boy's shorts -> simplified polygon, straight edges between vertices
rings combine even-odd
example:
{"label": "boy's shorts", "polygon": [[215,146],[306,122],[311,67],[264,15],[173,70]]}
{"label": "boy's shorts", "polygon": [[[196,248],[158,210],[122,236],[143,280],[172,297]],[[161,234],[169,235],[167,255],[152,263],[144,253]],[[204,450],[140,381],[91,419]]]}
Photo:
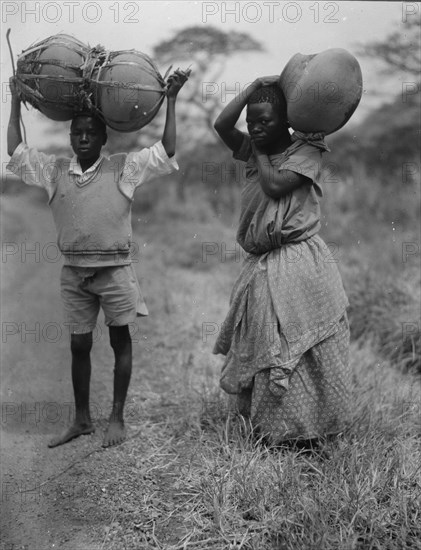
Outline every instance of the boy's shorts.
{"label": "boy's shorts", "polygon": [[77,334],[92,332],[95,328],[100,307],[102,308],[105,316],[105,325],[110,326],[124,326],[135,321],[136,316],[145,316],[149,314],[142,295],[133,265],[128,265],[92,268],[86,267],[63,266],[61,274],[61,294],[64,306],[66,321],[69,325],[70,333]]}

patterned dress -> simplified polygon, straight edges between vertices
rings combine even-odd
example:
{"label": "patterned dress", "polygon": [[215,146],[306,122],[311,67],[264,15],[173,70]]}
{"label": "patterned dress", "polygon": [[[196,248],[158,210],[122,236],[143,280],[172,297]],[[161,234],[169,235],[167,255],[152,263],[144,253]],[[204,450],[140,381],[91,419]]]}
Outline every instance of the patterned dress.
{"label": "patterned dress", "polygon": [[313,438],[339,433],[345,428],[349,410],[350,373],[348,366],[349,332],[346,310],[348,303],[334,255],[317,233],[320,228],[320,212],[319,199],[322,195],[320,184],[322,150],[328,149],[323,141],[314,136],[294,134],[292,144],[285,152],[270,157],[271,164],[276,170],[288,169],[305,175],[310,182],[279,200],[270,199],[261,189],[255,162],[251,154],[249,137],[245,134],[241,148],[233,156],[246,162],[246,179],[242,192],[242,207],[237,239],[248,255],[232,291],[229,310],[212,352],[225,355],[220,384],[227,393],[237,395],[238,408],[271,443],[277,444],[287,440]]}

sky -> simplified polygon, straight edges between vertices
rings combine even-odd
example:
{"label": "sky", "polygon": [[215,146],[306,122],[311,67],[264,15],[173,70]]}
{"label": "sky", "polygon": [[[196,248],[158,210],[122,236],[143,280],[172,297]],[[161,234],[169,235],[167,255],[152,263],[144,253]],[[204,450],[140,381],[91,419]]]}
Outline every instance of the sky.
{"label": "sky", "polygon": [[[263,44],[265,52],[238,55],[230,58],[221,80],[229,90],[244,85],[259,76],[279,73],[295,53],[312,54],[331,48],[345,48],[357,57],[362,69],[364,86],[363,98],[351,122],[360,122],[374,107],[400,93],[405,77],[401,75],[379,78],[376,71],[381,68],[381,62],[357,55],[360,45],[375,39],[380,40],[392,31],[401,29],[405,18],[419,16],[420,4],[416,2],[326,1],[232,1],[228,2],[204,1],[91,1],[87,0],[49,1],[1,1],[1,47],[2,101],[1,109],[2,143],[2,167],[8,158],[5,145],[6,131],[10,107],[10,98],[7,90],[9,77],[12,73],[12,65],[6,39],[6,30],[11,29],[10,37],[15,63],[18,55],[32,44],[55,34],[67,32],[90,46],[101,44],[108,50],[135,49],[151,55],[153,47],[163,40],[171,38],[177,31],[190,26],[212,26],[226,32],[235,31],[246,33]],[[22,109],[29,144],[48,148],[48,136],[45,131],[49,122],[31,107]],[[159,67],[163,74],[167,67]]]}

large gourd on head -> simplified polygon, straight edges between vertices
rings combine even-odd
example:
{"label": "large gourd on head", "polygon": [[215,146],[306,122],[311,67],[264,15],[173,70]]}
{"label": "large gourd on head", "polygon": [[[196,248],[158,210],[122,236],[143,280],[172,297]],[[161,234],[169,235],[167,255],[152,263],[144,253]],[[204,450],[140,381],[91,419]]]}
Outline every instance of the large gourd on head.
{"label": "large gourd on head", "polygon": [[359,64],[355,57],[343,49],[335,48],[311,55],[303,55],[298,53],[292,57],[285,67],[279,79],[279,84],[285,96],[287,103],[287,112],[289,124],[294,130],[308,133],[321,132],[325,134],[330,134],[338,130],[349,120],[359,103],[362,95],[362,76]]}
{"label": "large gourd on head", "polygon": [[22,99],[30,104],[52,120],[61,121],[70,120],[76,111],[81,108],[81,91],[84,83],[82,67],[87,59],[89,48],[73,37],[65,34],[57,34],[35,44],[26,50],[18,57],[16,74],[17,80],[17,86],[20,91]]}
{"label": "large gourd on head", "polygon": [[91,78],[92,100],[101,113],[107,125],[113,129],[122,132],[130,132],[138,130],[145,126],[155,117],[165,97],[165,82],[151,59],[146,55],[135,50],[110,51],[93,72]]}

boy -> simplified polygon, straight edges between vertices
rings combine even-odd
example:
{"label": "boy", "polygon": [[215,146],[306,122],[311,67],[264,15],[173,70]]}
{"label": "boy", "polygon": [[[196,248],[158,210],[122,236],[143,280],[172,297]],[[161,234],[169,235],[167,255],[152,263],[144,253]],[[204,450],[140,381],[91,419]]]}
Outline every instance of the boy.
{"label": "boy", "polygon": [[12,96],[12,105],[7,137],[10,160],[8,168],[28,184],[46,188],[58,235],[58,243],[64,259],[61,277],[61,294],[71,334],[72,378],[75,402],[75,419],[72,425],[49,443],[49,448],[61,445],[81,435],[93,433],[94,429],[89,410],[89,395],[91,368],[90,353],[92,346],[92,332],[95,326],[100,305],[104,312],[106,324],[109,328],[110,343],[115,355],[113,407],[103,441],[103,447],[120,444],[125,438],[123,411],[132,370],[132,347],[129,325],[138,316],[148,314],[130,258],[131,238],[130,211],[135,189],[141,184],[157,176],[171,173],[179,168],[174,158],[176,141],[175,102],[178,93],[190,74],[177,70],[168,79],[166,120],[162,140],[151,147],[134,153],[113,155],[109,159],[100,153],[107,140],[105,124],[92,113],[83,112],[74,117],[71,124],[70,140],[74,155],[72,159],[43,154],[23,143],[20,128],[20,100],[14,79],[10,80]]}

